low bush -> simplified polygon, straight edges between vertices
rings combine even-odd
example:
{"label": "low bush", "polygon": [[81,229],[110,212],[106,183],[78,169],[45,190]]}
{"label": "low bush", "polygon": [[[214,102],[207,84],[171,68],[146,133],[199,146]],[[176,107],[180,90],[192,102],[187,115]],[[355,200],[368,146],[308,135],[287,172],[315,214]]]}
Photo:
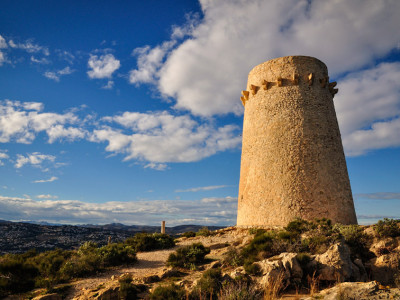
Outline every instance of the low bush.
{"label": "low bush", "polygon": [[360,258],[364,260],[368,259],[371,255],[369,251],[369,245],[370,247],[372,237],[365,233],[362,227],[355,225],[345,225],[335,224],[333,229],[341,235],[344,239],[347,245],[350,247],[353,258]]}
{"label": "low bush", "polygon": [[137,299],[137,295],[140,291],[133,283],[132,285],[132,280],[133,280],[131,275],[124,275],[118,280],[120,285],[119,290],[119,299],[124,300],[133,300]]}
{"label": "low bush", "polygon": [[19,257],[15,255],[10,255],[2,260],[0,264],[0,296],[2,293],[4,297],[7,293],[19,293],[29,291],[35,287],[35,280],[39,273],[38,269],[30,263],[24,261]]}
{"label": "low bush", "polygon": [[150,298],[152,300],[175,300],[186,299],[186,294],[184,289],[180,286],[176,285],[172,283],[171,285],[167,286],[159,286],[151,293]]}
{"label": "low bush", "polygon": [[174,239],[170,235],[158,233],[152,233],[154,234],[146,233],[137,233],[134,237],[126,239],[125,243],[133,247],[137,251],[149,251],[161,249],[166,249],[174,247],[175,245]]}
{"label": "low bush", "polygon": [[235,279],[234,281],[224,283],[220,291],[218,299],[221,300],[259,300],[263,299],[263,292],[257,289],[256,285],[250,281],[246,280]]}
{"label": "low bush", "polygon": [[205,256],[210,253],[210,248],[204,247],[204,245],[200,243],[194,243],[191,245],[182,247],[176,250],[175,252],[170,254],[167,260],[167,265],[174,267],[192,268],[201,263],[205,261]]}
{"label": "low bush", "polygon": [[244,264],[244,269],[246,273],[246,274],[253,275],[257,276],[260,275],[261,271],[261,269],[259,265],[249,261],[245,263]]}
{"label": "low bush", "polygon": [[224,264],[229,266],[236,267],[243,265],[244,261],[244,259],[243,257],[238,250],[234,247],[229,247],[228,250],[224,256],[223,262]]}
{"label": "low bush", "polygon": [[392,219],[384,218],[384,220],[379,220],[377,224],[373,226],[376,232],[379,237],[396,237],[400,236],[400,229],[399,224],[400,226],[400,220],[396,220]]}
{"label": "low bush", "polygon": [[201,230],[200,228],[196,234],[196,236],[210,236],[215,234],[207,228],[209,227],[202,227]]}
{"label": "low bush", "polygon": [[223,279],[221,269],[210,269],[204,272],[201,277],[191,294],[191,298],[196,299],[218,299],[218,296],[222,287]]}
{"label": "low bush", "polygon": [[196,233],[192,231],[188,231],[190,232],[185,232],[180,235],[183,237],[189,238],[191,237],[195,237],[196,235]]}
{"label": "low bush", "polygon": [[132,263],[136,261],[136,251],[131,246],[120,243],[112,243],[114,244],[109,244],[100,248],[99,253],[103,267],[115,266]]}

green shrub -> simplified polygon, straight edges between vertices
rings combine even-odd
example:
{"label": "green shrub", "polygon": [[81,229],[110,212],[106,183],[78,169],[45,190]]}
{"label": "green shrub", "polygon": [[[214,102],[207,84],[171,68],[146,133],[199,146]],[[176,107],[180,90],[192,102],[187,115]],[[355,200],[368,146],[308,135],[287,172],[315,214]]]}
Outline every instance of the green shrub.
{"label": "green shrub", "polygon": [[209,236],[213,235],[212,231],[209,230],[208,227],[202,227],[201,230],[200,228],[196,234],[196,236]]}
{"label": "green shrub", "polygon": [[250,275],[254,275],[256,276],[260,274],[261,270],[260,266],[257,264],[250,262],[245,262],[244,267],[245,272]]}
{"label": "green shrub", "polygon": [[170,235],[158,233],[148,234],[150,233],[138,233],[134,237],[126,239],[125,243],[133,247],[137,251],[148,251],[162,249],[166,249],[174,247],[175,245],[174,239]]}
{"label": "green shrub", "polygon": [[119,293],[119,298],[123,300],[133,300],[137,299],[137,294],[140,292],[138,288],[133,284],[132,283],[132,276],[130,275],[124,275],[118,280],[120,284]]}
{"label": "green shrub", "polygon": [[243,280],[241,278],[228,282],[224,283],[218,297],[219,300],[259,300],[263,299],[263,292],[257,289],[256,285],[249,280]]}
{"label": "green shrub", "polygon": [[392,219],[384,218],[384,220],[379,220],[377,224],[373,226],[376,232],[379,237],[395,237],[400,236],[400,230],[399,223],[400,225],[400,220],[396,220]]}
{"label": "green shrub", "polygon": [[233,267],[237,267],[243,265],[244,261],[244,259],[243,257],[238,250],[234,247],[229,247],[228,250],[224,256],[224,260],[223,261],[225,265],[228,265]]}
{"label": "green shrub", "polygon": [[0,264],[0,291],[5,294],[10,293],[16,293],[25,292],[30,290],[34,288],[35,284],[35,280],[39,273],[38,269],[32,265],[21,260],[18,256],[11,255],[4,257]]}
{"label": "green shrub", "polygon": [[203,273],[195,288],[191,293],[191,297],[195,299],[218,299],[219,292],[222,286],[223,279],[221,269],[209,269]]}
{"label": "green shrub", "polygon": [[288,224],[285,228],[286,231],[294,233],[299,235],[300,234],[309,230],[310,226],[310,224],[308,221],[298,218],[296,218],[296,219],[288,223]]}
{"label": "green shrub", "polygon": [[167,260],[167,265],[174,267],[178,267],[189,268],[198,264],[204,262],[206,255],[210,253],[210,248],[204,247],[204,245],[200,243],[194,243],[191,245],[182,247],[178,249],[173,253],[170,254]]}
{"label": "green shrub", "polygon": [[175,300],[186,299],[185,294],[186,294],[184,289],[180,286],[178,286],[172,283],[171,285],[167,286],[159,286],[154,290],[150,296],[150,300]]}
{"label": "green shrub", "polygon": [[256,234],[254,235],[265,233],[266,231],[265,229],[257,228],[250,228],[249,230],[249,234]]}
{"label": "green shrub", "polygon": [[371,237],[364,232],[363,228],[357,225],[346,225],[334,224],[334,231],[339,232],[344,239],[346,243],[350,248],[351,252],[353,258],[358,257],[368,259],[370,255],[369,252],[369,246],[371,241]]}
{"label": "green shrub", "polygon": [[196,233],[192,231],[188,231],[190,232],[185,232],[180,235],[183,237],[189,238],[191,237],[195,237],[196,235]]}
{"label": "green shrub", "polygon": [[132,263],[136,261],[136,252],[131,246],[120,243],[114,243],[101,247],[99,250],[99,254],[101,258],[102,264],[105,267],[111,266],[115,266]]}

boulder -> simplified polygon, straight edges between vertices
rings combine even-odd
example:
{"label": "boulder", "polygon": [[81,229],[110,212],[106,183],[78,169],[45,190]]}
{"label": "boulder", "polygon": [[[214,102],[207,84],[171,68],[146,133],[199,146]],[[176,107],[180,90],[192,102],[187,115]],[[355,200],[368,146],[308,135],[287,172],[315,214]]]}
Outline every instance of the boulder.
{"label": "boulder", "polygon": [[356,259],[355,258],[354,263],[358,268],[360,275],[359,279],[357,280],[356,278],[355,281],[357,281],[366,282],[368,279],[368,275],[364,266],[361,259]]}
{"label": "boulder", "polygon": [[377,281],[385,285],[393,283],[395,274],[398,274],[400,269],[400,254],[397,252],[393,252],[391,253],[382,255],[378,257],[374,258],[369,261],[369,267],[371,271],[371,275],[372,279]]}
{"label": "boulder", "polygon": [[263,287],[273,284],[278,284],[282,286],[282,288],[286,288],[290,283],[290,277],[291,275],[289,270],[286,270],[282,262],[282,258],[278,256],[274,256],[276,257],[269,258],[256,263],[255,264],[259,265],[261,272],[262,276],[259,282],[259,284]]}
{"label": "boulder", "polygon": [[280,257],[282,259],[282,263],[285,269],[285,271],[289,271],[290,275],[290,279],[291,283],[295,283],[297,284],[301,283],[301,282],[303,275],[303,271],[297,259],[296,258],[297,254],[296,253],[292,253],[284,252],[279,255],[279,259]]}
{"label": "boulder", "polygon": [[382,254],[386,254],[390,252],[395,249],[398,245],[398,243],[397,239],[388,237],[389,238],[384,238],[373,243],[370,248],[369,250],[374,253],[378,257],[382,255]]}
{"label": "boulder", "polygon": [[328,249],[325,253],[315,256],[315,262],[317,262],[319,279],[325,281],[342,282],[357,277],[357,272],[359,275],[360,271],[353,266],[357,266],[352,263],[350,256],[350,250],[346,244],[342,242],[338,242],[328,248]]}

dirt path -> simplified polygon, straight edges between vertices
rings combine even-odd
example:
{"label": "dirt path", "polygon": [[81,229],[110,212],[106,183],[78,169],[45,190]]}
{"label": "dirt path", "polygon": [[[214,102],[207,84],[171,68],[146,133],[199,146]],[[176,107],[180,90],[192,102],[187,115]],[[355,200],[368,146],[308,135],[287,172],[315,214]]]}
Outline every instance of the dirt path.
{"label": "dirt path", "polygon": [[111,280],[112,276],[118,277],[119,276],[127,273],[131,274],[135,277],[143,277],[157,274],[165,268],[165,264],[169,254],[175,251],[177,247],[172,249],[138,253],[137,256],[138,261],[134,264],[130,266],[126,267],[113,269],[100,274],[94,277],[87,278],[74,282],[72,287],[66,299],[72,299],[76,297],[81,295],[86,290],[93,289],[97,287],[106,282]]}
{"label": "dirt path", "polygon": [[[179,247],[197,242],[201,242],[206,246],[213,246],[216,248],[211,247],[212,250],[209,256],[214,259],[220,259],[222,253],[226,251],[227,245],[232,245],[235,241],[243,239],[243,237],[247,235],[247,230],[228,230],[223,234],[205,237],[201,236],[178,241],[177,246],[171,249],[137,253],[137,257],[138,261],[133,265],[126,267],[112,269],[98,275],[88,278],[73,282],[69,293],[66,299],[73,299],[83,295],[85,291],[94,289],[107,282],[110,282],[113,276],[116,278],[123,274],[129,273],[134,277],[139,278],[159,274],[166,266],[166,261],[169,255]],[[217,246],[222,244],[222,248]]]}

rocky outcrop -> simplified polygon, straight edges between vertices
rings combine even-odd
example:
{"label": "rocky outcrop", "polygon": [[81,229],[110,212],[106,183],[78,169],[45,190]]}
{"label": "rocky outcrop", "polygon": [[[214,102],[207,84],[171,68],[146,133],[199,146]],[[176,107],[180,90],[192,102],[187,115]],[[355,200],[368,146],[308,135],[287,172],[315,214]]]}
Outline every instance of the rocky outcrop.
{"label": "rocky outcrop", "polygon": [[369,269],[370,267],[372,279],[377,281],[385,285],[394,283],[394,279],[395,275],[400,276],[400,252],[393,252],[391,253],[382,255],[378,257],[371,259],[368,263]]}
{"label": "rocky outcrop", "polygon": [[62,296],[57,294],[58,293],[51,293],[53,294],[49,294],[38,296],[32,299],[33,300],[62,300]]}
{"label": "rocky outcrop", "polygon": [[303,271],[299,263],[296,258],[297,253],[290,253],[286,252],[271,258],[256,263],[260,268],[262,276],[259,283],[263,286],[271,282],[281,281],[283,286],[286,287],[292,284],[299,284],[303,276]]}
{"label": "rocky outcrop", "polygon": [[322,299],[326,300],[349,299],[365,300],[368,299],[399,299],[396,297],[400,297],[400,289],[387,289],[380,286],[377,282],[372,281],[372,282],[363,283],[359,282],[347,282],[341,283],[331,288],[324,290],[318,294],[311,297],[300,298],[303,300]]}
{"label": "rocky outcrop", "polygon": [[335,282],[352,281],[359,281],[366,278],[365,268],[361,268],[357,265],[363,266],[360,260],[357,261],[358,265],[351,261],[350,250],[346,244],[342,242],[338,242],[330,247],[325,253],[315,256],[314,260],[309,263],[308,268],[311,269],[316,269],[318,275],[320,280],[325,281]]}

